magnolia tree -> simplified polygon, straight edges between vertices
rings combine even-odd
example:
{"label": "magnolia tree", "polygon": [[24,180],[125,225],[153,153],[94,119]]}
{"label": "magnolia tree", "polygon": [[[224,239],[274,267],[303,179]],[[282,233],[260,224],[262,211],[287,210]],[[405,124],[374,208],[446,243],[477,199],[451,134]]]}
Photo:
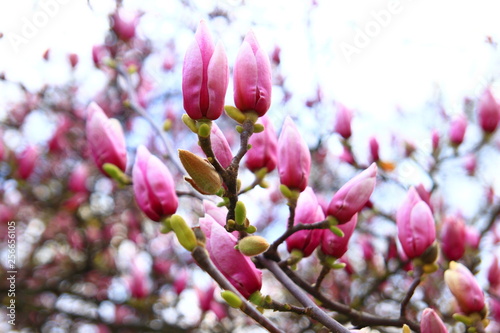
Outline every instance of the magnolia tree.
{"label": "magnolia tree", "polygon": [[[487,86],[480,97],[466,100],[463,113],[453,118],[441,112],[438,129],[428,132],[430,147],[423,147],[410,138],[393,138],[392,146],[380,147],[377,137],[366,139],[366,154],[354,151],[352,143],[357,133],[350,128],[355,113],[342,104],[324,105],[321,96],[308,101],[300,112],[315,114],[322,108],[335,115],[328,134],[318,137],[314,148],[306,143],[301,122],[289,115],[273,117],[273,104],[287,103],[288,91],[281,101],[273,101],[273,90],[286,91],[280,71],[280,52],[262,49],[255,33],[248,31],[234,59],[229,59],[221,42],[214,42],[209,21],[201,21],[183,57],[182,72],[176,62],[174,44],[167,55],[156,50],[146,36],[136,34],[142,14],[128,12],[119,5],[110,16],[110,29],[103,44],[89,50],[96,68],[106,78],[106,85],[94,99],[80,102],[77,80],[30,91],[20,82],[10,82],[8,72],[2,75],[3,86],[18,89],[24,99],[11,104],[3,121],[0,145],[2,254],[2,321],[5,328],[77,332],[189,332],[200,331],[223,332],[253,331],[286,332],[499,332],[500,326],[500,264],[493,254],[500,239],[496,225],[500,204],[488,174],[477,171],[499,153],[496,130],[500,119],[500,107]],[[464,179],[484,188],[472,217],[448,203],[442,175],[455,167],[464,171],[449,174],[467,190]],[[163,68],[166,76],[181,76],[181,86],[172,86],[158,101],[150,93],[158,83],[151,80],[145,65],[149,57],[164,55]],[[34,113],[43,113],[56,127],[47,143],[29,145],[23,136],[24,122]],[[406,165],[420,170],[409,185],[400,170]],[[144,141],[135,145],[141,125],[151,131]],[[71,70],[78,68],[79,57],[72,53],[68,58]],[[227,106],[227,89],[232,81],[234,102]],[[335,157],[330,141],[340,144],[344,152]],[[166,111],[159,117],[151,111],[160,103]],[[379,149],[392,152],[391,160],[381,159]],[[182,109],[170,102],[182,96]]]}

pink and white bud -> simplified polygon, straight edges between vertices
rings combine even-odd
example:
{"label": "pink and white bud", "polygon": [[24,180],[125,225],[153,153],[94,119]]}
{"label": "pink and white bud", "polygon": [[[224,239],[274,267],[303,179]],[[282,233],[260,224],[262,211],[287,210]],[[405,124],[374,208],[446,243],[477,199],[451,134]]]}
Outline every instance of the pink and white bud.
{"label": "pink and white bud", "polygon": [[499,261],[497,256],[495,256],[488,270],[488,274],[487,276],[489,284],[491,289],[495,289],[499,287],[500,285],[500,268]]}
{"label": "pink and white bud", "polygon": [[195,34],[195,40],[188,49],[185,55],[182,73],[182,88],[184,109],[191,118],[196,120],[204,118],[214,120],[221,116],[224,106],[225,96],[228,84],[229,72],[226,54],[223,45],[219,42],[215,47],[205,21],[201,21]]}
{"label": "pink and white bud", "polygon": [[147,148],[141,145],[137,150],[137,154],[132,173],[134,194],[137,202],[141,210],[153,221],[159,221],[163,218],[171,215],[176,212],[178,205],[178,199],[175,190],[175,184],[171,174],[165,164],[161,162],[158,158],[150,153]]}
{"label": "pink and white bud", "polygon": [[284,122],[283,127],[278,140],[278,167],[281,184],[285,185],[292,190],[304,191],[307,185],[311,166],[311,157],[309,149],[306,143],[301,136],[291,118],[287,116]]}
{"label": "pink and white bud", "polygon": [[246,167],[253,172],[255,172],[265,167],[269,173],[277,167],[278,149],[278,141],[276,132],[271,122],[267,116],[262,116],[257,123],[264,125],[264,131],[259,133],[255,133],[250,137],[249,142],[252,148],[246,153]]}
{"label": "pink and white bud", "polygon": [[34,146],[30,145],[23,150],[17,157],[17,173],[21,179],[25,180],[29,178],[33,172],[37,161],[39,156],[39,150]]}
{"label": "pink and white bud", "polygon": [[[316,196],[311,187],[307,187],[301,194],[297,202],[294,220],[294,225],[301,223],[304,224],[309,224],[322,221],[326,218],[325,217],[321,207],[318,203]],[[290,253],[294,250],[299,250],[303,253],[303,257],[307,257],[311,255],[313,251],[317,248],[321,240],[323,229],[318,229],[314,230],[302,230],[294,233],[286,239],[287,249]]]}
{"label": "pink and white bud", "polygon": [[78,56],[76,53],[70,53],[68,56],[68,61],[69,61],[72,68],[72,69],[76,68],[77,65],[79,61],[79,57]]}
{"label": "pink and white bud", "polygon": [[127,158],[125,140],[123,130],[118,120],[112,118],[108,118],[100,107],[93,101],[87,108],[87,114],[86,135],[89,148],[95,162],[99,169],[104,173],[102,167],[105,163],[109,163],[113,164],[123,171],[125,171],[127,163]]}
{"label": "pink and white bud", "polygon": [[254,264],[250,259],[234,248],[237,243],[237,238],[228,232],[208,214],[205,217],[200,219],[200,226],[206,237],[206,242],[205,247],[209,254],[211,259],[216,267],[243,296],[247,298],[253,293],[261,289],[262,283],[262,272],[256,268]]}
{"label": "pink and white bud", "polygon": [[334,131],[341,135],[344,139],[348,139],[352,135],[351,124],[353,116],[353,112],[349,109],[343,105],[337,102],[338,107],[337,108],[336,120],[334,128]]}
{"label": "pink and white bud", "polygon": [[427,308],[423,311],[421,320],[420,329],[421,333],[449,333],[446,327],[441,319],[433,309]]}
{"label": "pink and white bud", "polygon": [[462,218],[458,216],[450,216],[445,218],[441,232],[441,249],[447,259],[455,261],[461,259],[465,252],[466,241],[466,233],[465,224]]}
{"label": "pink and white bud", "polygon": [[89,170],[86,164],[80,162],[74,169],[69,178],[68,185],[68,189],[73,192],[77,193],[81,192],[82,193],[88,193],[87,184],[86,184],[89,177]]}
{"label": "pink and white bud", "polygon": [[362,210],[368,201],[375,187],[377,171],[377,167],[375,163],[372,163],[368,168],[350,180],[337,191],[330,202],[328,209],[328,215],[336,218],[339,224],[347,223],[357,213]]}
{"label": "pink and white bud", "polygon": [[247,34],[239,50],[234,67],[234,99],[236,107],[241,111],[254,111],[260,116],[262,116],[270,109],[272,85],[270,60],[267,55],[261,48],[253,32],[249,31]]}
{"label": "pink and white bud", "polygon": [[376,162],[380,160],[379,153],[379,145],[378,141],[375,137],[371,137],[369,140],[369,145],[371,162]]}
{"label": "pink and white bud", "polygon": [[478,118],[479,124],[483,131],[487,133],[491,133],[495,131],[498,126],[500,119],[500,113],[499,106],[492,93],[490,89],[486,89],[482,95],[479,101],[478,110]]}
{"label": "pink and white bud", "polygon": [[398,238],[406,255],[409,259],[413,259],[422,255],[435,240],[436,236],[434,219],[431,211],[429,207],[420,197],[414,187],[411,187],[406,197],[397,212],[396,219],[398,230]]}
{"label": "pink and white bud", "polygon": [[211,123],[211,133],[210,137],[211,141],[211,146],[215,156],[223,168],[228,168],[232,161],[233,156],[231,150],[231,148],[226,138],[216,123]]}
{"label": "pink and white bud", "polygon": [[467,315],[477,312],[479,313],[485,309],[485,298],[482,290],[478,284],[474,276],[467,267],[459,263],[452,261],[448,269],[445,271],[444,276],[445,282],[455,298],[461,311]]}
{"label": "pink and white bud", "polygon": [[348,244],[357,224],[357,214],[354,214],[351,219],[347,222],[336,226],[343,231],[344,235],[343,237],[338,236],[334,234],[331,230],[327,229],[322,230],[323,232],[321,240],[321,251],[325,254],[332,257],[336,258],[340,258],[347,252],[348,248]]}
{"label": "pink and white bud", "polygon": [[121,9],[111,15],[111,27],[113,31],[119,39],[126,42],[135,37],[136,32],[136,28],[139,22],[140,16],[137,12],[132,12],[122,9]]}
{"label": "pink and white bud", "polygon": [[467,118],[463,114],[458,116],[451,121],[449,132],[449,139],[451,144],[455,146],[459,145],[463,142],[465,135],[467,127]]}
{"label": "pink and white bud", "polygon": [[434,129],[431,134],[432,147],[434,152],[438,150],[440,142],[440,135],[438,131],[439,130]]}

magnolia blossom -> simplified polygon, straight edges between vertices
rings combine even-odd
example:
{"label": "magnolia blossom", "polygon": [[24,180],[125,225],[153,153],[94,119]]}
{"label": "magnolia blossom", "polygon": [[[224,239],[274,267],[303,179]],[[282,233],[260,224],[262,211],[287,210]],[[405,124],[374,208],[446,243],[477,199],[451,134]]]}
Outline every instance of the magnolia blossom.
{"label": "magnolia blossom", "polygon": [[208,252],[213,263],[219,270],[242,295],[247,298],[253,293],[260,290],[262,285],[262,272],[256,268],[254,264],[250,259],[234,248],[237,243],[236,237],[229,233],[217,222],[210,216],[210,215],[206,215],[205,217],[200,219],[200,227],[206,237],[206,242],[205,247]]}
{"label": "magnolia blossom", "polygon": [[379,145],[378,141],[375,137],[371,137],[369,140],[370,156],[372,162],[376,162],[380,160],[379,153]]}
{"label": "magnolia blossom", "polygon": [[38,158],[39,157],[39,153],[38,149],[34,146],[27,146],[17,157],[18,168],[17,170],[19,177],[24,180],[28,179],[33,172]]}
{"label": "magnolia blossom", "polygon": [[287,116],[284,123],[278,142],[278,167],[281,184],[285,185],[292,190],[298,190],[302,192],[307,187],[311,164],[311,157],[309,149],[307,145],[301,136],[291,118]]}
{"label": "magnolia blossom", "polygon": [[241,111],[255,111],[259,116],[263,116],[269,108],[271,103],[271,95],[272,85],[270,61],[266,53],[261,48],[253,32],[250,30],[247,34],[239,50],[234,67],[234,99],[236,107]]}
{"label": "magnolia blossom", "polygon": [[446,257],[450,260],[459,260],[463,256],[465,252],[466,238],[466,231],[465,224],[462,218],[458,216],[452,217],[447,217],[444,222],[441,232],[441,248]]}
{"label": "magnolia blossom", "polygon": [[201,21],[195,34],[195,39],[187,51],[185,55],[182,73],[182,86],[183,102],[184,108],[189,116],[193,119],[198,119],[205,118],[213,120],[219,118],[223,111],[225,96],[228,84],[229,71],[226,54],[223,45],[219,42],[215,47],[205,21]]}
{"label": "magnolia blossom", "polygon": [[336,116],[336,121],[335,125],[334,130],[344,138],[347,139],[352,135],[351,124],[353,115],[352,111],[343,105],[339,103],[338,104],[338,108]]}
{"label": "magnolia blossom", "polygon": [[128,11],[124,9],[121,9],[111,15],[111,26],[113,31],[117,36],[120,40],[127,41],[135,37],[136,29],[137,24],[138,26],[140,15],[137,13]]}
{"label": "magnolia blossom", "polygon": [[278,139],[273,125],[267,116],[260,117],[258,123],[264,124],[264,131],[259,133],[255,133],[250,137],[249,142],[251,148],[246,155],[246,165],[249,170],[255,172],[265,167],[269,173],[277,167],[278,149]]}
{"label": "magnolia blossom", "polygon": [[467,267],[459,263],[452,261],[444,274],[444,278],[446,283],[456,300],[461,311],[467,315],[477,312],[479,313],[484,310],[485,304],[485,298],[482,290],[478,284],[474,276]]}
{"label": "magnolia blossom", "polygon": [[344,234],[343,237],[338,236],[328,229],[322,230],[321,245],[321,251],[325,254],[332,257],[336,258],[340,258],[344,255],[348,248],[348,243],[352,235],[357,224],[357,214],[355,214],[347,223],[341,224],[336,227],[341,229]]}
{"label": "magnolia blossom", "polygon": [[[307,187],[300,196],[297,202],[295,213],[294,224],[302,223],[303,224],[308,224],[322,221],[325,217],[320,205],[319,205],[315,194],[311,187]],[[323,229],[317,229],[315,230],[302,230],[294,233],[286,239],[288,253],[294,250],[299,250],[302,252],[304,257],[310,256],[320,243]]]}
{"label": "magnolia blossom", "polygon": [[427,308],[423,311],[422,315],[420,328],[422,333],[449,333],[446,327],[441,319],[434,310],[430,309],[431,308]]}
{"label": "magnolia blossom", "polygon": [[421,256],[434,241],[436,237],[435,230],[435,222],[429,207],[420,197],[414,187],[411,187],[405,199],[397,212],[396,219],[398,230],[398,238],[407,257],[411,259]]}
{"label": "magnolia blossom", "polygon": [[328,211],[328,215],[336,218],[339,224],[346,223],[366,205],[374,189],[376,181],[377,167],[375,163],[372,163],[368,168],[350,180],[336,192],[329,204]]}
{"label": "magnolia blossom", "polygon": [[457,146],[461,144],[463,142],[467,127],[467,119],[464,115],[460,115],[455,118],[452,121],[450,125],[449,134],[450,141],[453,145]]}
{"label": "magnolia blossom", "polygon": [[478,116],[479,124],[485,133],[491,133],[495,131],[499,123],[500,119],[500,113],[499,106],[497,102],[492,94],[490,89],[486,89],[481,97],[479,101],[478,110]]}
{"label": "magnolia blossom", "polygon": [[148,217],[154,221],[159,221],[164,217],[174,214],[177,211],[178,201],[175,189],[174,181],[167,167],[155,156],[150,153],[147,148],[141,145],[137,150],[137,155],[133,170],[133,185],[135,197],[138,204],[141,209]]}
{"label": "magnolia blossom", "polygon": [[215,156],[223,168],[227,168],[231,164],[233,156],[231,150],[231,148],[226,138],[216,123],[211,123],[211,136],[210,134],[211,141],[211,146]]}
{"label": "magnolia blossom", "polygon": [[125,139],[123,130],[118,120],[108,118],[100,107],[94,101],[87,107],[87,116],[86,133],[88,146],[95,162],[99,169],[103,171],[102,166],[106,163],[112,163],[124,172],[126,168],[127,162]]}
{"label": "magnolia blossom", "polygon": [[89,176],[89,170],[86,164],[80,163],[75,167],[70,176],[68,182],[68,187],[72,192],[79,193],[77,192],[87,193],[88,191],[86,184],[87,180]]}

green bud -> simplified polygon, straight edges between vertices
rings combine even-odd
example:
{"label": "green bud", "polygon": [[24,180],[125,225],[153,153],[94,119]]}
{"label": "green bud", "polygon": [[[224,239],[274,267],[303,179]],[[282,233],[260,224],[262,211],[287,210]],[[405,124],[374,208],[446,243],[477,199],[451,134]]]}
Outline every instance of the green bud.
{"label": "green bud", "polygon": [[408,325],[404,324],[402,328],[402,333],[411,333],[411,331]]}
{"label": "green bud", "polygon": [[256,232],[257,230],[257,228],[255,226],[251,225],[249,226],[244,230],[248,233],[251,234],[252,234]]}
{"label": "green bud", "polygon": [[263,304],[264,298],[261,292],[259,291],[255,291],[255,292],[251,294],[248,300],[252,303],[258,306]]}
{"label": "green bud", "polygon": [[172,127],[173,123],[170,119],[168,119],[164,121],[163,125],[163,129],[165,132],[169,131]]}
{"label": "green bud", "polygon": [[303,257],[303,253],[302,251],[297,249],[293,249],[291,253],[290,252],[290,256],[287,260],[287,264],[290,265],[296,265]]}
{"label": "green bud", "polygon": [[255,124],[254,127],[254,133],[259,133],[263,131],[264,131],[265,128],[264,127],[262,124]]}
{"label": "green bud", "polygon": [[234,308],[238,308],[239,310],[243,304],[243,302],[240,297],[239,297],[234,293],[228,290],[225,290],[221,292],[221,296],[228,304],[230,306]]}
{"label": "green bud", "polygon": [[245,114],[240,111],[240,110],[233,106],[227,106],[224,106],[225,111],[228,116],[240,124],[244,122],[246,118]]}
{"label": "green bud", "polygon": [[165,234],[171,231],[172,231],[172,229],[170,221],[170,217],[168,217],[163,220],[162,221],[161,228],[160,232]]}
{"label": "green bud", "polygon": [[340,263],[336,262],[337,258],[330,256],[326,256],[324,259],[324,261],[325,265],[326,265],[332,269],[341,269],[345,268],[346,264],[344,263]]}
{"label": "green bud", "polygon": [[332,233],[339,237],[344,237],[345,234],[344,233],[341,229],[336,226],[330,225],[329,229],[333,232]]}
{"label": "green bud", "polygon": [[286,198],[290,198],[292,195],[292,191],[285,185],[281,184],[280,186],[280,190],[284,197]]}
{"label": "green bud", "polygon": [[222,185],[222,180],[221,178],[213,166],[206,160],[186,150],[179,149],[179,157],[184,167],[191,178],[186,178],[187,181],[198,191],[203,194],[214,194],[218,192]]}
{"label": "green bud", "polygon": [[238,201],[236,204],[235,209],[235,222],[240,225],[242,225],[245,223],[246,219],[246,210],[245,206],[242,201]]}
{"label": "green bud", "polygon": [[185,114],[182,115],[182,120],[183,122],[192,132],[197,134],[198,133],[198,129],[196,125],[196,121],[189,117],[189,115]]}
{"label": "green bud", "polygon": [[473,320],[469,317],[465,315],[457,313],[454,313],[452,317],[457,321],[464,323],[467,326],[472,326],[473,324]]}
{"label": "green bud", "polygon": [[260,254],[264,252],[268,249],[270,245],[265,238],[260,236],[252,235],[246,237],[242,239],[238,242],[239,250],[243,255],[248,256],[255,256]]}
{"label": "green bud", "polygon": [[238,125],[235,127],[237,132],[240,134],[243,132],[243,127],[239,125]]}
{"label": "green bud", "polygon": [[203,122],[203,123],[200,124],[198,128],[198,132],[197,132],[200,137],[206,138],[210,136],[211,130],[211,125],[212,124]]}
{"label": "green bud", "polygon": [[191,252],[197,246],[197,242],[196,237],[194,231],[190,228],[182,217],[177,214],[173,214],[170,221],[171,226],[176,235],[178,239],[180,244],[187,250]]}
{"label": "green bud", "polygon": [[123,185],[130,185],[133,183],[132,182],[129,176],[128,176],[120,169],[115,165],[110,163],[104,163],[102,167],[105,173],[120,184]]}

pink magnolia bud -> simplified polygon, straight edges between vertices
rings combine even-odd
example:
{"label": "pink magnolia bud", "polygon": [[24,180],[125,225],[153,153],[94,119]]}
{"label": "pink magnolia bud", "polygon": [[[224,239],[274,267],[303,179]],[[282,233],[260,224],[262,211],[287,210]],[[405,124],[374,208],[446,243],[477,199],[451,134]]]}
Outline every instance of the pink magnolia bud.
{"label": "pink magnolia bud", "polygon": [[239,50],[234,67],[234,99],[236,107],[241,111],[255,111],[259,116],[263,116],[269,108],[271,103],[271,96],[272,84],[270,63],[268,57],[260,47],[253,32],[250,30],[247,34]]}
{"label": "pink magnolia bud", "polygon": [[173,284],[174,289],[177,295],[180,295],[185,288],[186,288],[188,279],[188,273],[186,269],[181,269],[175,276],[175,280]]}
{"label": "pink magnolia bud", "polygon": [[439,132],[435,129],[434,129],[431,134],[431,138],[433,151],[435,151],[439,148],[440,138]]}
{"label": "pink magnolia bud", "polygon": [[205,21],[201,20],[195,35],[195,40],[188,49],[185,55],[182,74],[182,88],[184,108],[189,116],[193,119],[198,119],[205,118],[213,120],[219,118],[223,110],[228,81],[229,72],[226,54],[220,41],[215,47]]}
{"label": "pink magnolia bud", "polygon": [[39,153],[38,149],[34,146],[29,146],[17,156],[18,167],[17,171],[20,178],[24,180],[28,179],[33,172],[38,158],[39,157]]}
{"label": "pink magnolia bud", "polygon": [[93,101],[87,108],[87,119],[86,130],[87,142],[95,162],[99,169],[104,173],[102,167],[106,163],[112,163],[124,172],[126,168],[127,162],[125,139],[122,127],[116,119],[111,119],[106,116],[101,108]]}
{"label": "pink magnolia bud", "polygon": [[344,236],[342,237],[335,235],[332,231],[328,229],[324,229],[321,240],[321,251],[325,254],[335,258],[339,258],[344,255],[348,248],[348,243],[352,235],[357,224],[357,214],[354,214],[350,220],[346,223],[336,226],[344,232]]}
{"label": "pink magnolia bud", "polygon": [[243,296],[247,298],[256,291],[260,290],[262,283],[262,272],[256,268],[252,261],[234,248],[238,240],[233,235],[229,233],[218,223],[210,216],[207,215],[200,219],[200,226],[206,237],[206,242],[205,246],[214,264],[229,281]]}
{"label": "pink magnolia bud", "polygon": [[353,165],[355,165],[356,162],[351,150],[347,147],[343,146],[343,151],[341,155],[339,155],[339,159],[344,162]]}
{"label": "pink magnolia bud", "polygon": [[92,48],[92,59],[94,63],[94,65],[98,68],[100,67],[105,57],[109,56],[109,51],[105,45],[94,45]]}
{"label": "pink magnolia bud", "polygon": [[267,173],[272,171],[277,167],[278,141],[274,127],[267,116],[264,116],[259,119],[258,123],[264,124],[264,131],[260,133],[255,133],[249,138],[249,143],[252,147],[247,153],[246,164],[247,168],[253,172],[255,172],[263,168],[267,168]]}
{"label": "pink magnolia bud", "polygon": [[480,313],[485,308],[485,300],[483,292],[472,273],[462,264],[452,261],[449,267],[444,274],[444,278],[446,283],[456,300],[461,311],[468,315],[476,312]]}
{"label": "pink magnolia bud", "polygon": [[419,196],[414,187],[411,187],[406,197],[397,212],[396,219],[398,230],[398,237],[405,253],[409,259],[413,259],[422,255],[435,240],[436,236],[434,219],[431,211],[429,207]]}
{"label": "pink magnolia bud", "polygon": [[369,144],[370,152],[371,162],[376,162],[380,160],[379,153],[379,144],[376,138],[375,137],[371,137],[369,140]]}
{"label": "pink magnolia bud", "polygon": [[352,135],[351,126],[352,119],[353,115],[352,111],[343,105],[337,102],[338,110],[336,116],[336,121],[334,131],[341,135],[344,139],[348,139]]}
{"label": "pink magnolia bud", "polygon": [[306,143],[301,136],[291,118],[287,116],[284,122],[283,127],[278,140],[278,169],[279,171],[281,184],[285,185],[292,190],[304,191],[307,185],[311,166],[311,157],[309,149]]}
{"label": "pink magnolia bud", "polygon": [[449,134],[449,138],[452,145],[457,146],[461,144],[463,142],[467,127],[467,118],[462,114],[453,119],[450,125]]}
{"label": "pink magnolia bud", "polygon": [[465,224],[462,218],[458,216],[450,216],[445,219],[441,232],[441,248],[443,252],[447,259],[452,260],[459,260],[464,255],[465,251],[465,247],[466,233]]}
{"label": "pink magnolia bud", "polygon": [[497,256],[495,256],[488,270],[488,276],[487,274],[488,281],[490,285],[490,288],[495,289],[499,286],[500,286],[500,268],[499,261]]}
{"label": "pink magnolia bud", "polygon": [[76,193],[80,192],[87,193],[88,191],[86,183],[89,176],[89,172],[88,168],[86,164],[80,163],[74,169],[69,178],[68,185],[68,189]]}
{"label": "pink magnolia bud", "polygon": [[431,210],[432,212],[433,210],[433,206],[431,203],[431,193],[426,189],[422,183],[421,183],[415,187],[415,189],[421,199],[428,205]]}
{"label": "pink magnolia bud", "polygon": [[[315,194],[311,187],[307,187],[301,194],[298,200],[295,212],[294,225],[299,223],[306,224],[323,221],[325,217],[320,205],[319,205]],[[323,229],[318,229],[314,230],[302,230],[294,233],[286,239],[287,248],[288,252],[292,252],[292,250],[300,250],[303,254],[304,258],[310,256],[320,243]]]}
{"label": "pink magnolia bud", "polygon": [[487,133],[491,133],[495,131],[497,127],[500,120],[499,106],[492,94],[490,89],[486,89],[481,97],[479,101],[478,110],[478,116],[479,124],[483,131]]}
{"label": "pink magnolia bud", "polygon": [[155,156],[150,153],[147,148],[142,145],[138,147],[136,159],[133,170],[133,187],[136,200],[142,211],[153,221],[158,221],[167,216],[174,214],[177,210],[178,204],[174,181],[167,167]]}
{"label": "pink magnolia bud", "polygon": [[479,245],[481,240],[481,235],[479,231],[473,226],[466,226],[466,235],[465,242],[467,246],[475,250],[479,249]]}
{"label": "pink magnolia bud", "polygon": [[420,325],[421,333],[449,333],[446,327],[441,319],[434,310],[429,308],[425,308],[423,312]]}
{"label": "pink magnolia bud", "polygon": [[111,15],[111,27],[113,31],[119,39],[126,42],[135,37],[136,30],[136,26],[138,25],[140,17],[138,13],[128,11],[121,9]]}
{"label": "pink magnolia bud", "polygon": [[474,153],[468,153],[464,158],[464,167],[467,172],[468,175],[470,176],[474,176],[477,166],[477,161],[476,157]]}
{"label": "pink magnolia bud", "polygon": [[328,215],[336,218],[339,224],[346,223],[366,205],[375,187],[377,171],[377,167],[375,163],[372,163],[368,168],[350,180],[336,192],[329,204],[328,211]]}
{"label": "pink magnolia bud", "polygon": [[76,68],[77,65],[79,61],[79,58],[77,54],[75,53],[71,53],[68,55],[68,59],[70,63],[70,64],[73,69]]}
{"label": "pink magnolia bud", "polygon": [[215,156],[223,168],[228,168],[232,161],[233,156],[231,150],[231,148],[226,138],[218,126],[214,123],[212,123],[211,128],[211,136],[210,134],[211,142],[211,146]]}

